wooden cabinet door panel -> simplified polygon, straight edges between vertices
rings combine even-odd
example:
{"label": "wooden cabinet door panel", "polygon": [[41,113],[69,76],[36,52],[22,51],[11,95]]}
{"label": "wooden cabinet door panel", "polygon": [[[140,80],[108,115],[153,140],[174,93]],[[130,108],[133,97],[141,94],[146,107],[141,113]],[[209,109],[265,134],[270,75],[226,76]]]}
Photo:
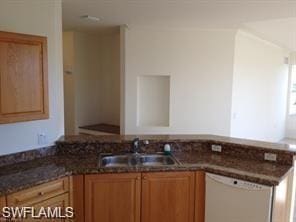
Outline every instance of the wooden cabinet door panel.
{"label": "wooden cabinet door panel", "polygon": [[70,205],[73,206],[75,216],[74,221],[77,222],[84,222],[84,176],[82,175],[74,175],[76,176],[72,176],[71,180],[70,201]]}
{"label": "wooden cabinet door panel", "polygon": [[113,174],[91,175],[85,175],[85,221],[96,222],[140,222],[140,202],[141,174],[135,173],[129,173],[125,174]]}
{"label": "wooden cabinet door panel", "polygon": [[6,200],[5,196],[1,196],[0,199],[0,221],[5,221],[5,218],[2,217],[2,211],[3,207],[7,206],[6,205]]}
{"label": "wooden cabinet door panel", "polygon": [[0,208],[2,212],[2,208],[6,206],[6,201],[5,196],[1,196],[3,197],[0,197]]}
{"label": "wooden cabinet door panel", "polygon": [[197,171],[199,172],[196,172],[195,183],[195,222],[204,222],[205,220],[205,172],[201,171]]}
{"label": "wooden cabinet door panel", "polygon": [[195,177],[194,172],[166,172],[164,173],[144,173],[142,179],[142,222],[193,222],[194,218],[194,185]]}
{"label": "wooden cabinet door panel", "polygon": [[69,177],[65,177],[60,179],[56,180],[37,186],[24,190],[11,194],[7,196],[7,202],[8,206],[31,206],[31,205],[42,201],[69,191]]}
{"label": "wooden cabinet door panel", "polygon": [[287,222],[291,221],[291,210],[292,203],[291,201],[293,200],[292,195],[294,175],[294,170],[291,170],[286,176],[280,183],[280,184],[274,187],[273,209],[273,214],[272,218],[273,222]]}
{"label": "wooden cabinet door panel", "polygon": [[[49,207],[52,209],[54,209],[56,207],[61,207],[62,209],[66,209],[64,208],[69,207],[69,194],[67,193],[60,195],[49,199],[42,202],[38,203],[32,206],[36,209],[37,212],[41,207],[47,208]],[[33,218],[29,218],[22,220],[25,222],[32,222],[36,221],[49,222],[63,222],[70,221],[70,219],[60,218],[43,218],[39,219]],[[64,215],[64,211],[62,214]]]}
{"label": "wooden cabinet door panel", "polygon": [[29,112],[41,112],[43,108],[42,105],[42,71],[40,65],[40,54],[42,50],[41,44],[31,45],[16,44],[5,42],[0,42],[0,62],[1,84],[0,86],[1,90],[1,110],[2,114],[11,114]]}
{"label": "wooden cabinet door panel", "polygon": [[22,121],[27,121],[37,119],[43,119],[48,118],[48,103],[47,68],[47,41],[45,37],[27,35],[14,33],[0,32],[0,123],[6,123]]}

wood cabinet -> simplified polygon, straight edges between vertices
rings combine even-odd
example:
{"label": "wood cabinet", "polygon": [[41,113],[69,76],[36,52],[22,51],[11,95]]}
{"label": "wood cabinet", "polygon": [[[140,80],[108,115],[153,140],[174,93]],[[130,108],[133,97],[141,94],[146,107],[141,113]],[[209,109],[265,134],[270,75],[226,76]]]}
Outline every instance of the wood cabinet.
{"label": "wood cabinet", "polygon": [[47,50],[47,39],[44,37],[12,33],[4,32],[0,32],[0,115],[0,123],[8,123],[33,120],[41,119],[45,119],[49,117],[48,101]]}
{"label": "wood cabinet", "polygon": [[6,200],[5,196],[1,196],[3,197],[0,197],[0,208],[2,211],[2,208],[6,206]]}
{"label": "wood cabinet", "polygon": [[142,177],[142,207],[141,205],[142,213],[142,222],[194,222],[194,212],[195,176],[194,172],[164,172],[162,173],[144,173]]}
{"label": "wood cabinet", "polygon": [[197,171],[195,177],[195,222],[204,222],[205,220],[205,172],[201,171]]}
{"label": "wood cabinet", "polygon": [[91,175],[85,175],[85,221],[100,222],[140,222],[140,205],[141,195],[140,197],[141,189],[141,174],[137,173],[127,173],[123,174],[113,174]]}
{"label": "wood cabinet", "polygon": [[[71,206],[69,200],[70,200],[69,189],[70,189],[69,185],[69,177],[64,178],[60,179],[40,185],[11,194],[6,197],[7,201],[7,207],[34,207],[37,213],[41,207],[47,208],[48,207],[52,207],[52,210],[54,210],[53,207],[61,207],[64,211],[66,206],[67,207]],[[32,218],[27,218],[20,221],[30,222],[33,221],[43,221],[41,222],[53,221],[53,219],[48,219],[44,218],[40,219]],[[54,219],[54,221],[59,222],[68,221],[70,220],[63,219]],[[61,214],[64,215],[65,211]]]}
{"label": "wood cabinet", "polygon": [[2,211],[3,207],[7,206],[6,205],[6,197],[4,196],[0,196],[0,221],[5,221],[5,218],[2,217]]}
{"label": "wood cabinet", "polygon": [[42,201],[59,195],[65,193],[69,191],[69,179],[70,178],[67,177],[60,179],[50,182],[37,186],[24,190],[17,192],[7,196],[7,205],[10,206],[30,206],[34,204]]}
{"label": "wood cabinet", "polygon": [[82,175],[76,175],[71,177],[70,190],[70,205],[73,206],[74,210],[74,216],[75,214],[74,221],[77,222],[84,222],[84,180],[84,176]]}
{"label": "wood cabinet", "polygon": [[[50,207],[52,209],[56,208],[54,207],[59,207],[63,209],[64,209],[69,206],[69,197],[68,193],[65,193],[43,201],[38,203],[32,206],[38,211],[41,207],[48,208],[46,207]],[[48,222],[53,222],[51,221],[60,222],[70,221],[65,218],[61,218],[51,219],[43,218],[37,221]],[[36,218],[29,218],[25,220],[23,220],[27,222],[32,221],[36,221]],[[65,212],[61,213],[64,215]]]}
{"label": "wood cabinet", "polygon": [[293,221],[293,214],[291,214],[291,209],[293,199],[294,201],[293,194],[293,184],[296,183],[292,180],[296,180],[294,178],[295,174],[294,170],[291,170],[281,182],[279,185],[274,188],[273,207],[273,214],[272,219],[273,217],[273,222],[286,222]]}
{"label": "wood cabinet", "polygon": [[[69,178],[67,177],[14,193],[0,199],[0,207],[5,206],[7,201],[7,206],[12,207],[31,206],[37,209],[43,207],[60,207],[64,208],[72,205],[74,209],[74,218],[69,221],[82,222],[177,222],[204,222],[204,204],[205,178],[203,172],[186,172],[166,172],[140,173],[121,173],[107,174],[77,175]],[[54,219],[59,222],[68,221],[64,219]],[[31,218],[23,221],[36,221],[36,219]],[[54,220],[43,219],[38,221],[52,221]]]}

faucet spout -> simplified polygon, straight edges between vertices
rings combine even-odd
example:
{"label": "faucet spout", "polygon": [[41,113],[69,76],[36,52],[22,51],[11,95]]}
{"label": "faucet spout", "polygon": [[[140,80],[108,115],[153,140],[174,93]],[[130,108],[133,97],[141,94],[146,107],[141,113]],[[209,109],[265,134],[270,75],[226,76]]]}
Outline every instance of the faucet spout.
{"label": "faucet spout", "polygon": [[138,153],[140,149],[140,139],[139,138],[135,138],[132,142],[132,149],[131,149],[133,153]]}

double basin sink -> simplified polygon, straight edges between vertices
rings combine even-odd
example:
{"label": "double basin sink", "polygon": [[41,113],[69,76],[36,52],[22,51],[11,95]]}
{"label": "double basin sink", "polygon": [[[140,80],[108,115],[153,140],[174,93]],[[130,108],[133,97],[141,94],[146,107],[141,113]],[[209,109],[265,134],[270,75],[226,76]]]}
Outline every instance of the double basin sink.
{"label": "double basin sink", "polygon": [[103,154],[101,155],[99,160],[100,164],[100,167],[105,167],[103,168],[112,167],[151,167],[170,166],[174,166],[179,165],[178,161],[172,156],[171,155],[159,154],[141,154],[135,153],[137,154],[125,154],[121,155]]}

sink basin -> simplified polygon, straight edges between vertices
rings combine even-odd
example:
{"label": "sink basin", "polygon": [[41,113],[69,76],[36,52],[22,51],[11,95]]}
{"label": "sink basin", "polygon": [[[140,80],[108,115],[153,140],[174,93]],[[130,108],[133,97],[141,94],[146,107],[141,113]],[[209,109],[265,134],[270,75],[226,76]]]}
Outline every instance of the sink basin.
{"label": "sink basin", "polygon": [[125,167],[129,166],[129,156],[125,155],[118,155],[114,156],[107,156],[101,157],[100,161],[100,165],[104,167]]}
{"label": "sink basin", "polygon": [[161,166],[172,165],[176,165],[176,162],[174,158],[171,157],[173,156],[163,155],[144,155],[140,157],[140,164],[144,166]]}
{"label": "sink basin", "polygon": [[143,167],[147,166],[151,167],[156,166],[171,166],[178,165],[178,164],[174,157],[168,155],[160,154],[134,154],[116,155],[104,154],[106,155],[101,155],[99,160],[100,164],[100,167]]}

